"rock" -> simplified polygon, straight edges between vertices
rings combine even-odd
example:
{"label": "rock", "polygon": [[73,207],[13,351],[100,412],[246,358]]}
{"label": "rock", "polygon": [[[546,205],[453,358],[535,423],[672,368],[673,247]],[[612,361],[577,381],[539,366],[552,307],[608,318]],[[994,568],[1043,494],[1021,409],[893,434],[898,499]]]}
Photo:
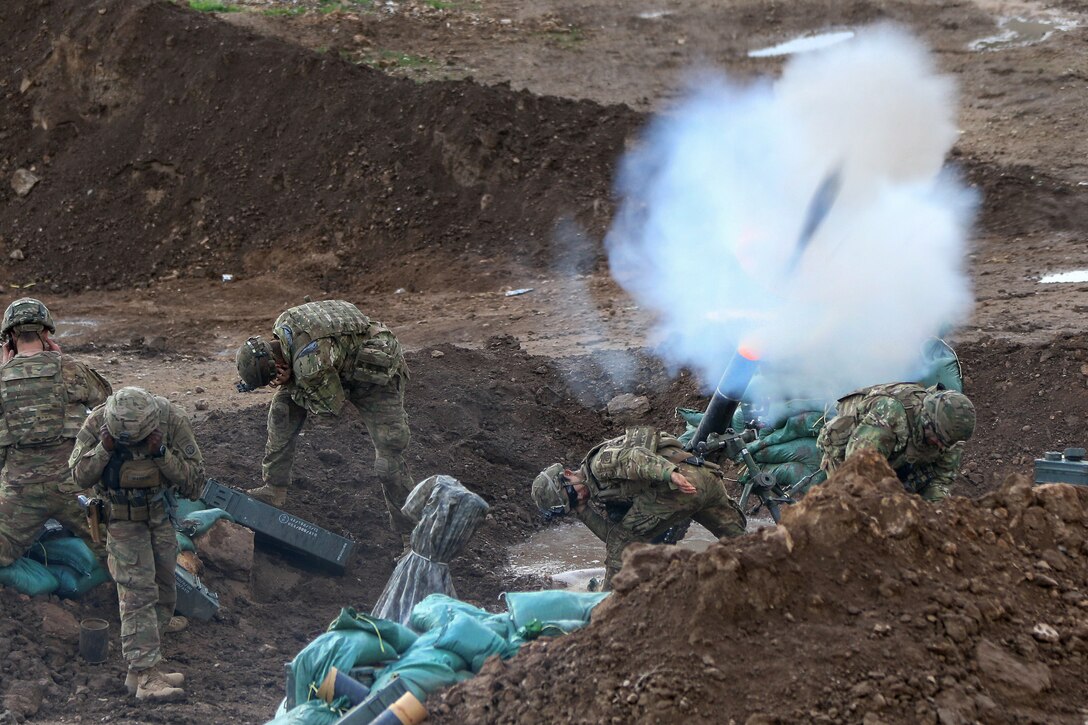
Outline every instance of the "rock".
{"label": "rock", "polygon": [[24,252],[20,249],[15,249],[9,254],[9,258],[13,260],[20,261],[25,258]]}
{"label": "rock", "polygon": [[46,635],[76,643],[79,638],[79,623],[73,615],[61,606],[47,601],[36,603],[37,614],[41,616],[42,621],[41,628]]}
{"label": "rock", "polygon": [[205,411],[209,409],[209,402],[205,399],[200,399],[195,402],[194,406],[197,411]]}
{"label": "rock", "polygon": [[324,464],[330,466],[337,466],[343,464],[345,459],[342,454],[335,450],[329,449],[322,449],[316,454],[317,458]]}
{"label": "rock", "polygon": [[1032,636],[1039,641],[1049,643],[1057,643],[1060,639],[1059,633],[1051,626],[1045,623],[1037,623],[1032,630]]}
{"label": "rock", "polygon": [[441,358],[445,356],[444,352],[440,350],[431,350],[431,357],[436,359]]}
{"label": "rock", "polygon": [[38,176],[26,169],[20,168],[15,171],[11,180],[11,187],[19,197],[24,197],[28,195],[33,188],[40,180]]}
{"label": "rock", "polygon": [[194,541],[200,558],[207,566],[217,570],[230,578],[248,582],[253,565],[254,534],[251,530],[237,524],[221,519],[214,524],[204,535],[197,537]]}
{"label": "rock", "polygon": [[162,336],[154,336],[147,339],[144,344],[148,350],[160,352],[166,349],[166,339]]}
{"label": "rock", "polygon": [[629,393],[625,393],[616,396],[608,402],[607,407],[608,414],[613,418],[622,419],[628,419],[637,418],[644,415],[650,411],[651,407],[649,400],[644,396],[636,396]]}
{"label": "rock", "polygon": [[198,394],[202,394],[206,392],[205,388],[201,386],[196,386],[194,389],[194,393]]}
{"label": "rock", "polygon": [[39,683],[25,680],[13,682],[8,688],[3,701],[3,707],[17,717],[15,721],[20,721],[25,718],[34,716],[40,708],[43,696],[43,688]]}
{"label": "rock", "polygon": [[195,576],[200,577],[204,571],[203,563],[195,552],[183,551],[177,555],[177,564],[187,571]]}
{"label": "rock", "polygon": [[534,397],[537,403],[547,406],[552,406],[557,405],[562,402],[562,398],[558,393],[548,386],[542,386],[534,391]]}
{"label": "rock", "polygon": [[1051,687],[1050,669],[1044,663],[1026,663],[991,641],[984,639],[978,643],[975,652],[980,675],[989,684],[993,691],[999,692],[1010,699],[1029,701]]}

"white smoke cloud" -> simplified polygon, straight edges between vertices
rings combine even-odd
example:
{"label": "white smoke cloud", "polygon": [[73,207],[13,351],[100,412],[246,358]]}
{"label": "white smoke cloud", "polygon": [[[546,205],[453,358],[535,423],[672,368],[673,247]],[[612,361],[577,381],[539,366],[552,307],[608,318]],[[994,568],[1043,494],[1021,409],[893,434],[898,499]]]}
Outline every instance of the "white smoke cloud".
{"label": "white smoke cloud", "polygon": [[[762,375],[784,395],[832,400],[857,387],[917,377],[921,347],[927,338],[966,319],[973,299],[964,267],[967,239],[976,197],[943,164],[955,138],[955,90],[951,80],[937,74],[924,48],[904,32],[887,26],[866,30],[847,43],[793,58],[778,81],[739,86],[705,73],[684,101],[652,122],[639,145],[622,162],[618,184],[621,206],[606,242],[613,275],[640,304],[657,312],[660,349],[670,364],[692,366],[709,387],[714,384],[739,344],[753,345],[763,362]],[[839,192],[800,257],[797,243],[815,192],[838,171]]]}

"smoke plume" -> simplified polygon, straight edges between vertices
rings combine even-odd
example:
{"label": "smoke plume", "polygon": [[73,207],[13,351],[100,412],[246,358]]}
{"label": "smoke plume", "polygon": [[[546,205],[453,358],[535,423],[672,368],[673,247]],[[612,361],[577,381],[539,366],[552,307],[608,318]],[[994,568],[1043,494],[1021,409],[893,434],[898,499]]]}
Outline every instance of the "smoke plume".
{"label": "smoke plume", "polygon": [[[623,159],[617,184],[622,206],[605,241],[613,275],[640,304],[657,312],[659,349],[671,365],[695,368],[708,387],[714,384],[739,345],[754,348],[761,360],[764,383],[774,385],[780,395],[832,400],[860,386],[917,378],[922,345],[928,338],[966,319],[973,299],[963,263],[976,198],[943,163],[956,137],[954,83],[936,72],[923,46],[902,31],[879,26],[826,50],[794,57],[778,81],[741,86],[704,73],[681,104],[653,120],[636,148]],[[819,220],[807,244],[800,244],[804,227]]]}

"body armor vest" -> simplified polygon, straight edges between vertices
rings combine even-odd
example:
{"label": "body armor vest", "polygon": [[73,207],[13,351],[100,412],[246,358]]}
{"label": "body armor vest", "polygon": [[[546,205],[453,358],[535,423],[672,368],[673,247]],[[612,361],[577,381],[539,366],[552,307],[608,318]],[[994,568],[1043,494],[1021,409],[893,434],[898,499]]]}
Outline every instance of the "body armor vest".
{"label": "body armor vest", "polygon": [[[601,501],[625,500],[648,489],[652,482],[623,479],[614,474],[612,463],[619,460],[619,453],[625,449],[639,447],[679,465],[692,455],[684,451],[682,443],[676,438],[659,432],[649,425],[627,429],[623,437],[608,440],[592,448],[581,463],[581,468],[586,474],[586,478],[592,494]],[[591,469],[595,458],[597,474]]]}
{"label": "body armor vest", "polygon": [[68,431],[65,424],[68,411],[68,393],[63,374],[60,354],[55,352],[43,352],[29,356],[16,356],[0,368],[0,403],[3,407],[3,432],[0,436],[0,445],[20,447],[44,446],[58,442],[68,433],[72,439],[78,429],[78,423],[73,431]]}
{"label": "body armor vest", "polygon": [[[904,408],[913,431],[923,411],[923,402],[926,396],[933,389],[926,389],[911,383],[890,383],[865,388],[845,396],[838,401],[836,416],[825,425],[827,441],[837,457],[841,458],[844,450],[860,419],[868,409],[864,403],[878,397],[889,397],[900,403]],[[904,460],[914,462],[918,460],[933,457],[932,452],[919,450],[915,445],[914,436],[910,435],[906,449],[900,457]],[[893,460],[893,467],[899,464]]]}
{"label": "body armor vest", "polygon": [[323,338],[352,336],[356,343],[353,363],[341,371],[347,381],[359,383],[386,384],[402,365],[403,358],[400,345],[394,334],[383,324],[372,321],[352,304],[338,299],[308,303],[289,309],[276,321],[274,332],[289,349],[293,358],[303,354],[311,343]]}

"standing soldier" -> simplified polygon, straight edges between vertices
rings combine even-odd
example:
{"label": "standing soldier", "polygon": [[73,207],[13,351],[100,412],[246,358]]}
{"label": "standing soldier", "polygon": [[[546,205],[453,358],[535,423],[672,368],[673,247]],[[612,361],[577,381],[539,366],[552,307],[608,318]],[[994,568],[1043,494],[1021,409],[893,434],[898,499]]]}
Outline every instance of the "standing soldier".
{"label": "standing soldier", "polygon": [[713,463],[694,464],[680,441],[666,433],[659,433],[648,427],[630,428],[624,436],[606,441],[591,449],[577,470],[566,468],[558,462],[539,473],[532,485],[532,496],[539,509],[553,517],[572,512],[606,545],[606,572],[604,586],[610,588],[612,577],[620,568],[623,550],[633,541],[651,543],[671,528],[690,519],[704,526],[719,538],[743,535],[746,528],[746,517],[727,494],[720,469]]}
{"label": "standing soldier", "polygon": [[120,614],[122,651],[128,666],[127,688],[140,700],[166,701],[183,697],[184,675],[163,670],[160,638],[164,631],[175,631],[184,625],[183,617],[173,618],[176,595],[174,574],[177,550],[175,532],[169,517],[171,489],[175,487],[182,496],[196,499],[204,483],[204,464],[187,417],[181,408],[138,387],[124,387],[92,411],[80,428],[70,462],[76,483],[85,488],[92,486],[105,509],[109,570],[117,585]]}
{"label": "standing soldier", "polygon": [[54,518],[89,542],[101,559],[106,555],[100,544],[94,543],[86,518],[74,497],[79,488],[73,481],[68,462],[78,430],[90,407],[101,404],[111,392],[109,384],[90,368],[61,354],[59,346],[49,337],[56,328],[48,309],[37,299],[25,298],[14,301],[5,311],[0,332],[3,338],[2,363],[0,370],[0,466],[4,467],[0,487],[0,566],[8,566],[25,553],[48,518]]}
{"label": "standing soldier", "polygon": [[972,435],[976,422],[975,407],[963,393],[909,383],[897,383],[873,386],[856,391],[838,400],[838,414],[826,424],[816,441],[823,454],[822,467],[829,475],[858,449],[871,449],[884,456],[906,489],[930,501],[938,501],[948,496],[960,468],[965,443]]}
{"label": "standing soldier", "polygon": [[240,347],[236,358],[241,390],[246,391],[268,385],[278,387],[269,408],[262,476],[265,484],[249,493],[278,507],[284,504],[299,432],[308,414],[338,415],[349,400],[358,411],[370,434],[376,453],[375,470],[380,480],[394,531],[404,538],[410,535],[413,524],[400,510],[413,485],[404,455],[411,438],[404,406],[404,389],[409,373],[398,340],[386,326],[365,316],[350,302],[333,300],[305,303],[287,310],[276,319],[271,342],[252,336]]}

